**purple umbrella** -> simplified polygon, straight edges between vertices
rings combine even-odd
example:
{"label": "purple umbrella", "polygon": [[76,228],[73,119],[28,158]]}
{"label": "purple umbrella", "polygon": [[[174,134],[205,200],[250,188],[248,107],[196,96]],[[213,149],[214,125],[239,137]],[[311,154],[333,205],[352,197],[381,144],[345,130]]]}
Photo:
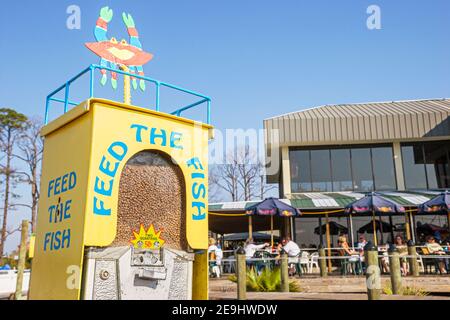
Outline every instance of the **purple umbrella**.
{"label": "purple umbrella", "polygon": [[253,236],[252,235],[251,228],[251,216],[256,215],[271,216],[271,244],[273,247],[273,216],[289,217],[296,216],[300,215],[300,210],[283,202],[276,198],[270,197],[258,203],[253,205],[246,209],[246,212],[249,217],[249,237]]}
{"label": "purple umbrella", "polygon": [[[404,207],[393,201],[389,200],[374,192],[371,193],[360,199],[353,202],[349,204],[345,207],[344,212],[350,215],[355,214],[372,214],[372,219],[373,229],[376,230],[376,223],[375,216],[380,215],[381,220],[381,214],[390,213],[404,213],[406,212]],[[374,241],[377,246],[377,239],[376,232],[374,232]],[[381,236],[383,236],[383,230],[381,230]]]}
{"label": "purple umbrella", "polygon": [[430,214],[448,214],[450,209],[450,192],[446,191],[418,206],[418,213],[421,214],[425,213]]}

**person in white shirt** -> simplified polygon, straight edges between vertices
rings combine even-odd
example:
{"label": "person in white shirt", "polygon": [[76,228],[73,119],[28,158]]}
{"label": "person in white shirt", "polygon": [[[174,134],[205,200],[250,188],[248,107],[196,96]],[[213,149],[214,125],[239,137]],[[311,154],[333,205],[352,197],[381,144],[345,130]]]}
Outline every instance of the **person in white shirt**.
{"label": "person in white shirt", "polygon": [[246,259],[250,259],[253,258],[254,255],[257,250],[260,250],[270,245],[268,244],[270,243],[266,243],[258,245],[254,244],[253,239],[247,239],[246,243],[244,247]]}
{"label": "person in white shirt", "polygon": [[362,234],[359,238],[359,241],[357,245],[357,249],[360,251],[364,251],[364,247],[366,246],[367,242],[364,236]]}
{"label": "person in white shirt", "polygon": [[300,254],[300,250],[299,246],[288,237],[284,237],[281,242],[283,247],[283,250],[287,253],[288,257],[296,257]]}
{"label": "person in white shirt", "polygon": [[218,278],[220,278],[221,271],[220,270],[221,260],[223,256],[223,253],[220,247],[220,245],[216,245],[216,240],[210,237],[209,241],[208,254],[209,258],[209,262],[212,273]]}

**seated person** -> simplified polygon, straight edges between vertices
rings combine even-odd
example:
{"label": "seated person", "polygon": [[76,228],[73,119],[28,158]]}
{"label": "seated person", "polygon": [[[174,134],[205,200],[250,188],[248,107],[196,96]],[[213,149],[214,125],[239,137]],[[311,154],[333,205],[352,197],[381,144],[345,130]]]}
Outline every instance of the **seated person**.
{"label": "seated person", "polygon": [[367,242],[364,236],[365,235],[361,235],[359,238],[359,240],[357,244],[357,247],[358,251],[363,252],[364,250],[364,248],[367,244]]}
{"label": "seated person", "polygon": [[[431,255],[445,255],[446,253],[440,244],[436,242],[434,236],[430,235],[426,237],[426,247]],[[443,273],[447,273],[446,266],[447,262],[445,258],[435,258],[434,261],[436,262],[440,272]]]}
{"label": "seated person", "polygon": [[298,257],[300,254],[300,247],[288,237],[283,237],[281,243],[283,249],[286,253],[288,256],[288,263],[290,264],[289,273],[292,276],[295,272],[295,264],[299,262]]}
{"label": "seated person", "polygon": [[353,256],[358,255],[358,252],[350,248],[348,244],[346,236],[342,235],[338,237],[338,241],[339,253],[339,255],[344,256]]}
{"label": "seated person", "polygon": [[300,249],[298,245],[289,238],[291,237],[283,237],[281,243],[283,250],[287,253],[288,257],[297,257],[300,253]]}
{"label": "seated person", "polygon": [[[338,252],[340,256],[349,256],[348,260],[347,261],[353,263],[354,263],[361,260],[359,252],[354,250],[350,248],[347,241],[347,237],[345,235],[341,235],[338,239],[338,247],[340,248]],[[355,272],[361,272],[359,266],[356,266]],[[341,261],[341,263],[345,262],[345,261]]]}
{"label": "seated person", "polygon": [[388,244],[380,244],[378,248],[379,254],[380,252],[383,257],[381,258],[382,272],[384,273],[388,273],[390,272],[389,265],[389,259],[388,248],[389,248]]}
{"label": "seated person", "polygon": [[255,244],[252,238],[248,238],[246,242],[244,247],[246,258],[246,259],[250,259],[253,258],[254,255],[257,250],[260,250],[271,245],[268,243],[266,243],[258,245]]}
{"label": "seated person", "polygon": [[395,243],[394,241],[397,250],[398,250],[400,256],[401,270],[402,275],[405,276],[408,274],[408,268],[407,259],[408,258],[404,257],[408,255],[408,248],[403,239],[401,235],[397,235],[395,238]]}

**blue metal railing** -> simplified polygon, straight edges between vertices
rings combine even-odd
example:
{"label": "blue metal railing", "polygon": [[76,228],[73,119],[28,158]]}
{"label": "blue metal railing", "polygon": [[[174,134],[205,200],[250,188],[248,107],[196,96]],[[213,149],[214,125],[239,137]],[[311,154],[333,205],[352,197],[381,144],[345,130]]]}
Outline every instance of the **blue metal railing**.
{"label": "blue metal railing", "polygon": [[[46,99],[46,103],[45,116],[44,120],[46,125],[48,123],[50,103],[53,102],[64,103],[64,113],[68,112],[69,106],[77,106],[80,103],[74,102],[69,100],[70,94],[70,85],[83,75],[89,72],[90,74],[90,87],[89,98],[94,98],[94,71],[97,69],[101,69],[144,80],[154,84],[156,88],[155,103],[155,110],[160,112],[160,87],[166,87],[201,98],[201,100],[178,109],[170,113],[171,115],[181,116],[181,113],[187,110],[202,104],[206,104],[206,123],[210,125],[211,104],[211,100],[208,96],[164,82],[160,81],[144,76],[115,69],[94,64],[92,64],[77,75],[66,82],[48,95]],[[54,96],[62,91],[64,89],[64,99],[55,98]]]}

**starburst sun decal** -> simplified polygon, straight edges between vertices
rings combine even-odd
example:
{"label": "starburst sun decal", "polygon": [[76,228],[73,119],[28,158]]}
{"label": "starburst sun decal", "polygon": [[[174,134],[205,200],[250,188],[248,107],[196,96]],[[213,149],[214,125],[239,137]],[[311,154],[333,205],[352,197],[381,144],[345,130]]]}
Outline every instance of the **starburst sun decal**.
{"label": "starburst sun decal", "polygon": [[152,223],[147,231],[142,223],[140,226],[139,232],[133,231],[134,240],[133,238],[131,242],[135,248],[140,249],[158,249],[164,245],[165,241],[161,237],[161,230],[156,231]]}

